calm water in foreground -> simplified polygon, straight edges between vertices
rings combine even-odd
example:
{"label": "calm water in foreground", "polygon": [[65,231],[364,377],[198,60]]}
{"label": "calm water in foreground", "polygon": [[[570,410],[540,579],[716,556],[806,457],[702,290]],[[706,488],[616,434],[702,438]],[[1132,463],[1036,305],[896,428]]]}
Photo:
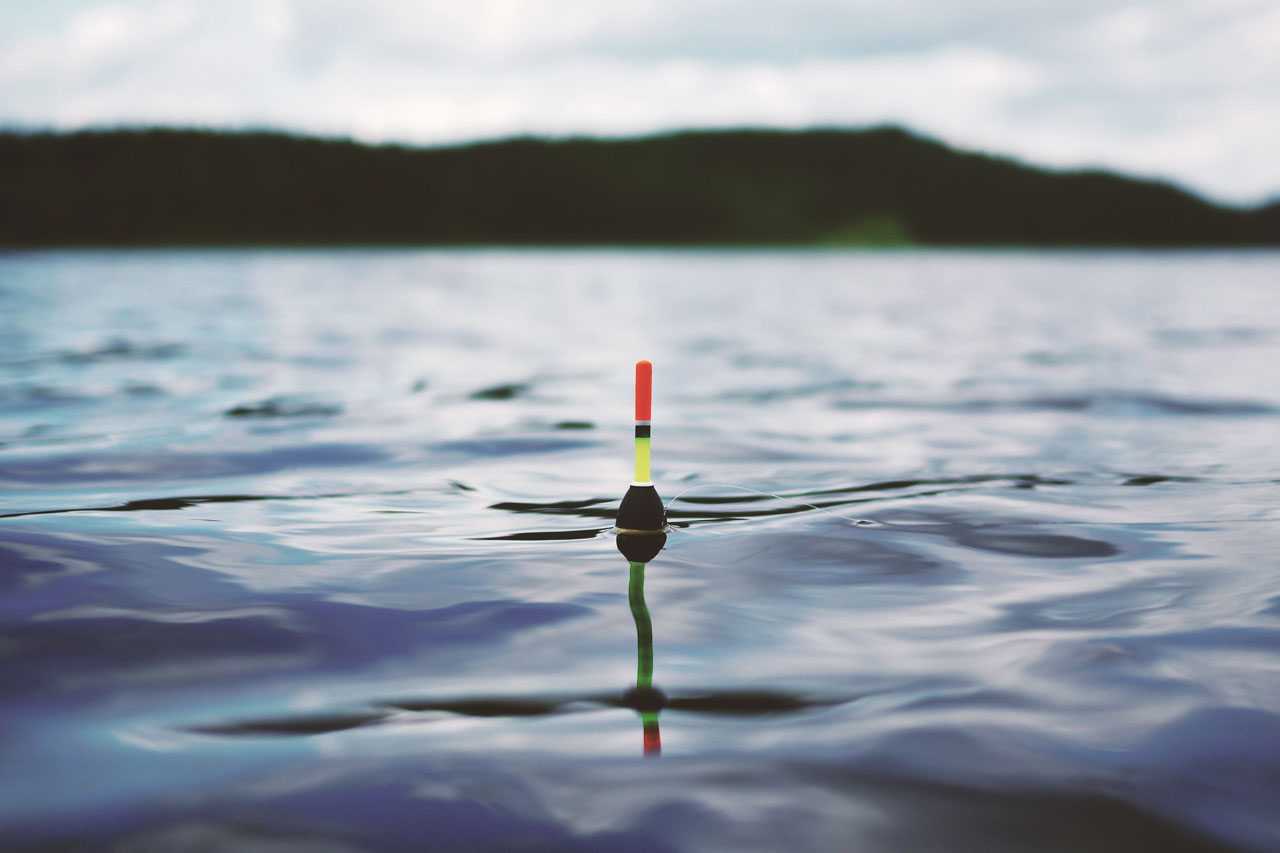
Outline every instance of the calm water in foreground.
{"label": "calm water in foreground", "polygon": [[[391,251],[25,252],[0,255],[0,823],[5,847],[268,850],[453,849],[716,850],[1270,850],[1280,838],[1280,254]],[[630,474],[632,363],[655,362],[654,474],[674,526],[667,549],[646,568],[662,749],[645,756],[636,679],[637,625],[628,601],[628,569],[607,529]]]}

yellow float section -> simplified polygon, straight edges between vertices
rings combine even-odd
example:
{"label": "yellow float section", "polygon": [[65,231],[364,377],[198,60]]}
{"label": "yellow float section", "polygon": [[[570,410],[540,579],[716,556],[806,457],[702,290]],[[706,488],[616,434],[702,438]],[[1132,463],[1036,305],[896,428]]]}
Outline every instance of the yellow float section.
{"label": "yellow float section", "polygon": [[635,471],[634,482],[641,483],[650,483],[650,437],[636,437],[635,442]]}

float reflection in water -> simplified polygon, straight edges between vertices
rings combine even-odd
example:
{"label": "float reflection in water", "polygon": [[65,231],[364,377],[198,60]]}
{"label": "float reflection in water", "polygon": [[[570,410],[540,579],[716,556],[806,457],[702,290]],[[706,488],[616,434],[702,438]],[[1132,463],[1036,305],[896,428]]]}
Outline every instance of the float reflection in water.
{"label": "float reflection in water", "polygon": [[652,685],[654,660],[652,623],[644,597],[645,562],[630,562],[629,601],[636,628],[637,640],[637,672],[636,687],[625,696],[626,703],[640,712],[643,726],[644,754],[656,756],[662,752],[658,717],[667,697]]}

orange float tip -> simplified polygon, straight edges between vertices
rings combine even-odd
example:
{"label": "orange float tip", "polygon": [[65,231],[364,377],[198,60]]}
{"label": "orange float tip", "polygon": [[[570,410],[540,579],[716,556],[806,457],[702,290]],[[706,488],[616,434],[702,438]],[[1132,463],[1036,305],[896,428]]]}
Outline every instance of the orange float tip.
{"label": "orange float tip", "polygon": [[652,364],[647,360],[641,360],[636,363],[635,396],[635,417],[637,421],[649,421],[651,417],[652,385]]}

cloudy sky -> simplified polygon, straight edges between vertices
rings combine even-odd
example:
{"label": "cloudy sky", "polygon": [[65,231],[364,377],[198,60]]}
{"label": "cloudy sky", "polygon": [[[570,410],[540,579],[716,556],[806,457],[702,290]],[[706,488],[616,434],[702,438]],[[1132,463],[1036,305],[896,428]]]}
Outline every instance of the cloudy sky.
{"label": "cloudy sky", "polygon": [[0,124],[68,128],[136,123],[228,127],[264,126],[376,141],[439,143],[526,133],[625,135],[688,127],[902,124],[956,145],[1006,154],[1053,166],[1101,165],[1133,173],[1165,177],[1221,200],[1249,203],[1280,196],[1280,2],[1274,0],[745,0],[308,0],[0,0]]}

